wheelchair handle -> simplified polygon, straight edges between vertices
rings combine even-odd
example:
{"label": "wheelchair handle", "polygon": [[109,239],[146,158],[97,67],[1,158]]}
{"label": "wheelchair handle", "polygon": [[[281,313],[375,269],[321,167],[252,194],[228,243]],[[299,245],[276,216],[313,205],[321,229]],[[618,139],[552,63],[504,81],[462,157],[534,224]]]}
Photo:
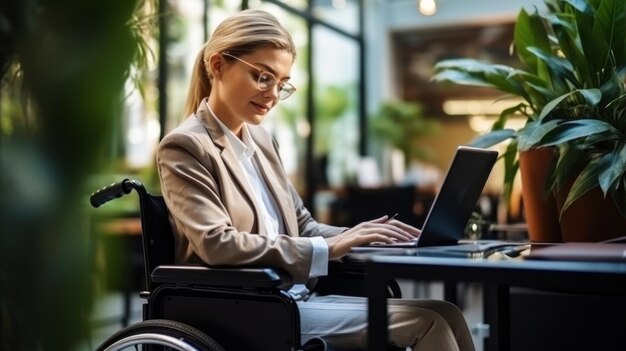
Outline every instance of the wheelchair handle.
{"label": "wheelchair handle", "polygon": [[110,201],[130,193],[132,189],[145,193],[145,189],[143,185],[139,182],[135,180],[125,179],[120,182],[109,185],[102,188],[91,194],[90,198],[90,202],[93,207],[96,208]]}

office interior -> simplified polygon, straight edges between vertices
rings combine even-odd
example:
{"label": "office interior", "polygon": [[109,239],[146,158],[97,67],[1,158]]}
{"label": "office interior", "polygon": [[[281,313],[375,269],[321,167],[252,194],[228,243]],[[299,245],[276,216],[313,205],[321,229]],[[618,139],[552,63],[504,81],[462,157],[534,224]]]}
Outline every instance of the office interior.
{"label": "office interior", "polygon": [[[515,21],[521,7],[530,12],[543,10],[544,0],[165,0],[141,1],[140,15],[145,22],[146,60],[134,70],[124,87],[122,110],[114,118],[114,131],[96,157],[103,166],[84,183],[86,203],[89,192],[125,178],[139,179],[151,193],[160,193],[154,155],[159,140],[185,118],[182,114],[191,68],[198,51],[220,20],[243,8],[262,8],[276,15],[292,34],[298,50],[291,80],[298,92],[278,105],[263,124],[278,141],[284,166],[309,209],[320,222],[346,226],[395,212],[405,221],[418,227],[422,224],[458,145],[465,145],[488,130],[501,111],[520,102],[502,97],[502,93],[488,88],[463,87],[432,82],[434,64],[448,58],[469,57],[504,64],[516,64],[511,48]],[[84,321],[92,332],[82,337],[77,350],[87,350],[123,326],[141,320],[141,300],[137,294],[142,288],[143,271],[138,204],[133,196],[121,198],[101,208],[85,210],[82,227],[89,236],[93,290],[89,316]],[[588,297],[560,292],[540,292],[521,288],[511,299],[512,350],[558,349],[559,338],[572,338],[577,332],[597,335],[609,341],[602,345],[621,345],[619,332],[626,328],[620,320],[616,331],[588,321],[613,321],[626,311],[625,299],[615,296]],[[503,201],[503,166],[499,161],[493,170],[465,233],[469,239],[527,240],[519,179],[508,202]],[[465,312],[477,350],[496,350],[489,342],[490,326],[484,315],[489,301],[481,284],[468,283],[454,286],[455,301]],[[450,287],[438,282],[400,281],[404,297],[446,298]],[[6,89],[3,82],[0,109],[3,116],[2,135],[12,134],[11,122],[21,105],[20,91]],[[411,111],[402,124],[384,124],[390,110]],[[558,325],[547,336],[538,331],[544,324]],[[510,118],[512,129],[525,124],[524,118]],[[537,310],[538,322],[527,313],[530,308]],[[502,152],[506,146],[495,147]]]}

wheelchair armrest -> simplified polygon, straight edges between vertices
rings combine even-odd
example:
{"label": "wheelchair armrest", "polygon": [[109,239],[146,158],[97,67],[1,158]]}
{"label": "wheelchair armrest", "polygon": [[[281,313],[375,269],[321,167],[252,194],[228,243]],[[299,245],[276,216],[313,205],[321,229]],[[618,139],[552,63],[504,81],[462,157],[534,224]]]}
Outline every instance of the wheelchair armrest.
{"label": "wheelchair armrest", "polygon": [[200,266],[165,265],[156,267],[151,274],[151,279],[154,283],[161,284],[174,284],[206,286],[242,288],[281,289],[289,287],[292,283],[292,279],[290,275],[284,271],[274,268],[220,268]]}

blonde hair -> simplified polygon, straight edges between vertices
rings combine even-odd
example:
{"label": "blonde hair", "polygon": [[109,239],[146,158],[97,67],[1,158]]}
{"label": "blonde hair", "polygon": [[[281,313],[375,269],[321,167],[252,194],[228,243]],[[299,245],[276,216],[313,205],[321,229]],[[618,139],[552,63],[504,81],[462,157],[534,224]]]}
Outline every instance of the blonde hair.
{"label": "blonde hair", "polygon": [[252,53],[258,48],[265,47],[286,50],[295,58],[296,53],[295,46],[289,33],[278,21],[273,15],[261,10],[248,9],[237,13],[219,24],[210,38],[203,46],[196,58],[194,65],[184,113],[188,116],[195,112],[202,99],[209,96],[211,89],[211,79],[208,59],[213,53],[227,52],[235,56],[240,56]]}

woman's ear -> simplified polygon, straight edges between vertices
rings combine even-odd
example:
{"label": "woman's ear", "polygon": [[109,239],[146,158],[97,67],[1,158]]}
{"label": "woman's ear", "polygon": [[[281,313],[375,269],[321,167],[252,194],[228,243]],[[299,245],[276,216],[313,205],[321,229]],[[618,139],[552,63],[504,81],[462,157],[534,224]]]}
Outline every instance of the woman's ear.
{"label": "woman's ear", "polygon": [[209,60],[209,71],[210,69],[209,75],[220,80],[222,72],[224,64],[224,60],[223,56],[219,53],[214,53],[210,55]]}

